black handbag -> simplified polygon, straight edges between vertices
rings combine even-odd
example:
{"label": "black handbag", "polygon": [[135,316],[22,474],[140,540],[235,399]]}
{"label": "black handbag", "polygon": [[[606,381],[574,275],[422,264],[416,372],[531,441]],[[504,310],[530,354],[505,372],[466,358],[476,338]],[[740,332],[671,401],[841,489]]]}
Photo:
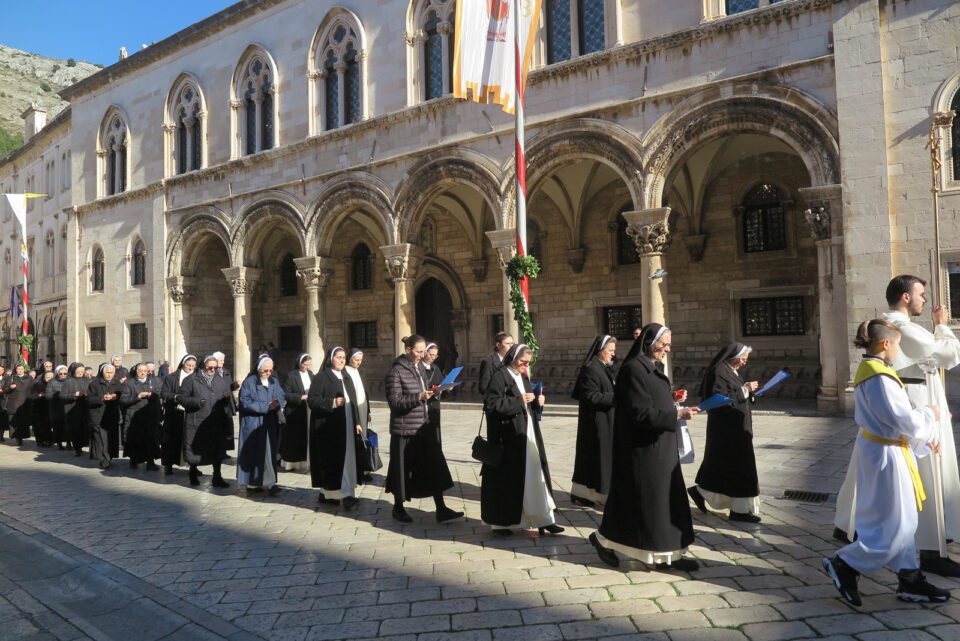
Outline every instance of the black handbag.
{"label": "black handbag", "polygon": [[361,473],[371,473],[379,470],[383,467],[383,463],[379,453],[379,448],[371,443],[370,434],[372,433],[374,437],[373,441],[377,441],[376,433],[368,429],[368,437],[364,439],[361,435],[357,435],[357,444],[359,449],[358,453]]}
{"label": "black handbag", "polygon": [[492,467],[496,467],[500,464],[503,453],[503,446],[489,441],[481,435],[484,416],[482,415],[478,433],[473,442],[471,454],[472,458],[484,464]]}

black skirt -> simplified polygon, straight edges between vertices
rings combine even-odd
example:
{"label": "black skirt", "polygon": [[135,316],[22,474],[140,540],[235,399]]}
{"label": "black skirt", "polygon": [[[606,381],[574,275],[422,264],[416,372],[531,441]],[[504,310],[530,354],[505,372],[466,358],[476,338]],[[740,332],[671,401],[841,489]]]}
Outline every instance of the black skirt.
{"label": "black skirt", "polygon": [[405,436],[391,435],[390,444],[390,458],[385,491],[405,500],[432,497],[453,487],[454,483],[441,448],[439,428],[434,422],[426,423],[414,436]]}

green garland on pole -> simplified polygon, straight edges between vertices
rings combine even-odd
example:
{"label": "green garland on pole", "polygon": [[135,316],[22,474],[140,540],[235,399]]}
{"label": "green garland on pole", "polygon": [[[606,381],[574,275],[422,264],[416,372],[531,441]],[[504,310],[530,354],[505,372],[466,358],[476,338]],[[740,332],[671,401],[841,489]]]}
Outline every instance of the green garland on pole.
{"label": "green garland on pole", "polygon": [[538,260],[532,256],[522,256],[516,255],[506,264],[505,272],[510,284],[510,299],[514,312],[514,318],[517,322],[524,342],[533,352],[533,360],[536,361],[539,350],[539,345],[534,332],[533,324],[520,287],[520,282],[524,277],[535,278],[539,275],[541,268]]}
{"label": "green garland on pole", "polygon": [[[18,347],[25,348],[28,354],[32,354],[35,340],[35,336],[31,334],[24,335],[17,336]],[[29,363],[23,359],[22,353],[22,349],[18,351],[17,364],[22,365],[26,368],[29,368]]]}

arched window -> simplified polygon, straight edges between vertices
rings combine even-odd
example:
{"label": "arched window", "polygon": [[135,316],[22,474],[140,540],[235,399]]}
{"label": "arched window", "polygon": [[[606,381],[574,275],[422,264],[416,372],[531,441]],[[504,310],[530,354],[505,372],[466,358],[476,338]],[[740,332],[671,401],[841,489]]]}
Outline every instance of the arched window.
{"label": "arched window", "polygon": [[54,230],[48,230],[45,239],[45,276],[50,277],[56,275],[56,251],[55,234]]}
{"label": "arched window", "polygon": [[362,28],[356,16],[347,10],[338,8],[332,11],[324,20],[319,29],[313,45],[311,63],[314,70],[309,76],[316,78],[320,109],[320,123],[316,130],[324,131],[360,121],[366,117],[363,92],[363,62],[366,57]]}
{"label": "arched window", "polygon": [[546,63],[551,64],[568,60],[579,55],[583,55],[603,50],[607,47],[605,6],[606,0],[544,0],[544,19],[546,34]]}
{"label": "arched window", "polygon": [[36,264],[34,260],[35,255],[34,248],[34,238],[29,238],[27,242],[27,259],[29,268],[27,274],[28,283],[32,288],[34,281],[36,269]]}
{"label": "arched window", "polygon": [[360,243],[354,249],[351,255],[351,260],[352,290],[368,290],[372,289],[373,279],[373,272],[372,255],[370,250],[365,243]]}
{"label": "arched window", "polygon": [[131,258],[131,283],[134,287],[146,284],[146,249],[143,241],[138,239],[134,246]]}
{"label": "arched window", "polygon": [[93,251],[91,266],[91,291],[96,292],[104,292],[105,261],[104,254],[101,248],[97,247]]}
{"label": "arched window", "polygon": [[952,179],[955,181],[960,181],[960,90],[954,96],[951,103],[951,110],[955,112],[956,116],[954,118],[951,129],[951,157]]}
{"label": "arched window", "polygon": [[281,296],[297,296],[298,292],[298,281],[297,268],[292,253],[287,253],[283,258],[280,267],[280,288]]}
{"label": "arched window", "polygon": [[239,155],[247,155],[273,148],[275,144],[276,114],[275,98],[276,90],[276,80],[273,66],[265,51],[254,47],[243,58],[236,74],[234,92],[236,98],[232,106],[238,111],[236,122],[240,135],[240,144]]}
{"label": "arched window", "polygon": [[102,194],[108,196],[124,192],[127,188],[128,157],[129,137],[126,122],[119,112],[114,108],[108,115],[104,122],[104,126],[101,132],[98,156],[101,162]]}
{"label": "arched window", "polygon": [[753,188],[745,197],[743,203],[743,234],[744,252],[755,253],[785,249],[787,245],[786,219],[780,191],[773,185],[763,183]]}
{"label": "arched window", "polygon": [[429,100],[451,93],[452,87],[453,53],[455,17],[455,0],[415,0],[412,15],[412,23],[408,25],[410,30],[407,41],[413,49],[414,59],[414,73],[419,100]]}
{"label": "arched window", "polygon": [[544,264],[543,242],[544,235],[540,228],[539,224],[532,219],[528,218],[527,222],[526,237],[528,255],[535,257],[539,261],[542,270]]}
{"label": "arched window", "polygon": [[626,220],[622,215],[624,211],[629,211],[631,207],[627,206],[622,209],[617,215],[616,226],[616,241],[617,265],[628,265],[637,264],[641,261],[634,240],[628,235],[628,224]]}
{"label": "arched window", "polygon": [[760,6],[760,0],[726,0],[726,15],[730,15],[756,9]]}
{"label": "arched window", "polygon": [[61,229],[61,241],[59,246],[60,250],[59,252],[60,258],[59,269],[61,273],[65,273],[67,268],[67,226],[64,224]]}
{"label": "arched window", "polygon": [[200,169],[203,165],[203,147],[205,123],[205,113],[201,93],[193,81],[185,79],[175,86],[171,103],[170,120],[171,124],[170,129],[173,134],[173,151],[175,170],[177,175]]}

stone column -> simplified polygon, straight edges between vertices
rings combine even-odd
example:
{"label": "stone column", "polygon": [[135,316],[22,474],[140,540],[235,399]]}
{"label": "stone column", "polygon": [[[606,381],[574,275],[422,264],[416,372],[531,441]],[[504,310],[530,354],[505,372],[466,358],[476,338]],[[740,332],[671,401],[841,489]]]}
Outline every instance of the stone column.
{"label": "stone column", "polygon": [[634,243],[641,260],[641,281],[642,317],[644,325],[654,322],[667,326],[666,314],[667,288],[662,253],[669,239],[669,229],[668,222],[670,207],[623,212],[628,225],[627,233]]}
{"label": "stone column", "polygon": [[262,107],[263,97],[262,92],[258,89],[254,95],[253,99],[255,108],[255,132],[246,131],[248,136],[254,136],[254,151],[259,153],[263,148],[263,143],[262,134],[263,130],[262,125],[264,116]]}
{"label": "stone column", "polygon": [[387,270],[394,284],[394,338],[395,354],[403,354],[402,338],[415,333],[415,282],[416,272],[422,261],[424,252],[420,247],[407,243],[402,244],[381,246],[380,250],[384,257]]}
{"label": "stone column", "polygon": [[336,62],[334,67],[337,78],[338,94],[337,115],[338,119],[337,124],[338,127],[346,125],[346,85],[345,76],[347,69],[347,64],[341,60]]}
{"label": "stone column", "polygon": [[261,273],[260,269],[241,267],[225,268],[221,270],[230,285],[234,299],[234,358],[233,371],[236,378],[240,381],[251,370],[251,356],[250,347],[253,340],[252,305],[252,297]]}
{"label": "stone column", "polygon": [[322,297],[334,271],[332,259],[315,256],[309,256],[294,259],[298,274],[303,280],[307,295],[307,300],[304,331],[306,339],[305,349],[314,359],[315,369],[319,369],[319,364],[324,360],[324,345],[322,336],[324,329],[324,306]]}
{"label": "stone column", "polygon": [[505,229],[485,232],[492,245],[497,252],[502,274],[503,307],[504,327],[503,331],[511,335],[518,343],[524,338],[520,336],[519,326],[514,315],[514,310],[509,296],[510,288],[510,283],[504,270],[505,266],[513,257],[516,251],[516,229]]}
{"label": "stone column", "polygon": [[817,288],[818,294],[821,376],[820,389],[817,396],[818,410],[836,412],[843,410],[847,403],[845,389],[850,388],[849,401],[852,410],[852,385],[849,379],[850,354],[847,348],[846,307],[846,297],[844,287],[842,204],[842,190],[840,184],[799,189],[799,194],[808,207],[803,213],[817,248],[818,278]]}
{"label": "stone column", "polygon": [[184,322],[183,303],[194,295],[195,287],[192,278],[177,276],[166,278],[167,287],[171,303],[170,352],[170,362],[174,367],[180,359],[188,353],[183,328]]}

